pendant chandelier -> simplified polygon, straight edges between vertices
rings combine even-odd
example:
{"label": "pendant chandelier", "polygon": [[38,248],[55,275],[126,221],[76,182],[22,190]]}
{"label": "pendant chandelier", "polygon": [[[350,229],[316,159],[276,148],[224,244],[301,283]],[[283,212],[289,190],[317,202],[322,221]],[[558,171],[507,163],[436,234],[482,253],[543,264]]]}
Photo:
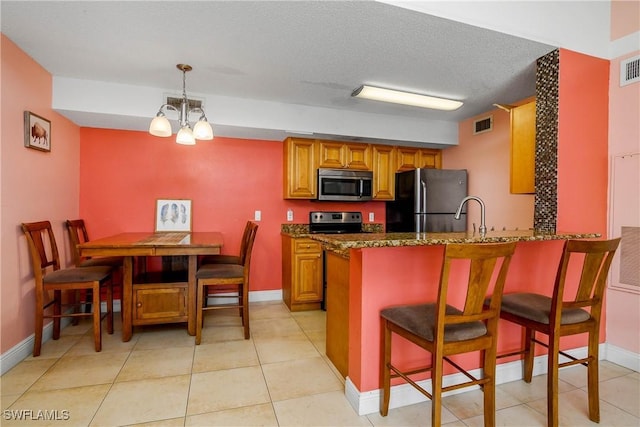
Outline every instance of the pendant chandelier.
{"label": "pendant chandelier", "polygon": [[[169,110],[178,112],[180,129],[177,134],[176,141],[178,144],[189,145],[195,145],[196,140],[209,140],[213,139],[213,130],[206,117],[203,109],[199,107],[191,108],[190,110],[186,90],[186,73],[192,70],[191,66],[187,64],[177,64],[176,67],[183,72],[183,88],[181,104],[179,109],[169,104],[163,104],[154,118],[151,122],[149,129],[149,133],[155,136],[164,137],[168,137],[172,135],[171,125],[163,110]],[[200,115],[192,130],[189,121],[189,114],[198,113]]]}

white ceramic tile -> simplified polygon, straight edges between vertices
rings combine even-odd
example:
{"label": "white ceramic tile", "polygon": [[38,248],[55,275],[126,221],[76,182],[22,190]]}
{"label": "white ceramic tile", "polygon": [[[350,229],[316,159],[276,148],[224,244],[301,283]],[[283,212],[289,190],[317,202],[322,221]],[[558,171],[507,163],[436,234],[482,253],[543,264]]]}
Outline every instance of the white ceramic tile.
{"label": "white ceramic tile", "polygon": [[138,328],[141,330],[136,331],[135,338],[137,338],[137,342],[134,348],[136,350],[163,349],[173,347],[190,347],[194,345],[195,341],[195,337],[188,334],[186,324],[173,324],[169,325],[163,325]]}
{"label": "white ceramic tile", "polygon": [[[546,416],[536,411],[525,404],[521,404],[496,411],[496,416],[495,421],[497,427],[543,427],[547,426]],[[482,414],[474,417],[462,420],[467,427],[484,427],[484,418]]]}
{"label": "white ceramic tile", "polygon": [[123,365],[128,356],[128,353],[95,353],[90,355],[70,356],[63,357],[40,378],[32,386],[31,390],[47,390],[67,388],[101,384],[108,384],[113,382]]}
{"label": "white ceramic tile", "polygon": [[216,411],[266,403],[270,401],[269,395],[260,366],[253,366],[240,368],[205,372],[192,374],[191,386],[190,386],[187,415],[193,415]]}
{"label": "white ceramic tile", "polygon": [[[563,426],[594,426],[598,425],[590,420],[588,414],[588,397],[586,391],[581,389],[576,389],[564,393],[560,393],[558,397],[559,413],[559,424]],[[608,403],[600,400],[600,426],[636,426],[640,425],[640,419]],[[546,416],[546,399],[541,399],[527,404],[540,413]]]}
{"label": "white ceramic tile", "polygon": [[29,391],[24,394],[15,402],[11,405],[9,414],[19,414],[28,418],[21,421],[15,419],[7,419],[7,412],[3,413],[2,426],[87,426],[98,409],[109,389],[109,384],[95,385],[83,387],[41,391]]}
{"label": "white ceramic tile", "polygon": [[111,388],[91,423],[92,426],[110,426],[136,424],[154,421],[158,421],[181,417],[185,416],[190,380],[190,375],[177,376],[115,383]]}
{"label": "white ceramic tile", "polygon": [[[546,397],[547,393],[547,376],[545,375],[533,376],[531,383],[527,383],[522,380],[515,381],[498,385],[496,388],[507,393],[520,402],[525,403]],[[574,389],[575,387],[570,384],[560,380],[559,381],[558,385],[560,393]]]}
{"label": "white ceramic tile", "polygon": [[346,400],[342,391],[338,391],[333,392],[317,394],[293,399],[274,402],[274,407],[280,427],[317,426],[370,426],[372,425],[366,416],[359,416]]}
{"label": "white ceramic tile", "polygon": [[31,358],[15,366],[1,377],[1,393],[3,397],[12,394],[20,394],[24,392],[49,369],[56,363],[57,359],[49,359]]}
{"label": "white ceramic tile", "polygon": [[[422,403],[396,408],[390,409],[386,417],[382,417],[379,412],[367,415],[372,424],[377,427],[388,426],[431,426],[431,418],[432,402],[429,400]],[[441,413],[442,424],[447,425],[454,423],[460,422],[453,413],[443,406]]]}
{"label": "white ceramic tile", "polygon": [[297,336],[293,337],[255,339],[255,346],[261,363],[264,364],[314,357],[319,357],[320,355],[314,345],[304,336]]}
{"label": "white ceramic tile", "polygon": [[132,351],[116,379],[117,382],[191,374],[192,370],[194,347],[170,347],[162,350],[158,349]]}
{"label": "white ceramic tile", "polygon": [[205,426],[209,426],[213,427],[218,426],[225,427],[223,426],[251,427],[255,426],[276,427],[279,425],[274,412],[273,406],[269,403],[255,405],[195,415],[186,417],[184,426],[200,427]]}
{"label": "white ceramic tile", "polygon": [[614,378],[606,381],[601,381],[599,385],[600,399],[633,415],[640,418],[640,377],[636,374],[632,374],[621,377]]}
{"label": "white ceramic tile", "polygon": [[257,319],[251,322],[251,330],[253,338],[279,338],[293,336],[305,336],[300,327],[292,317],[287,318]]}
{"label": "white ceramic tile", "polygon": [[[559,379],[572,385],[577,388],[582,388],[587,386],[587,368],[581,365],[564,368],[559,370]],[[633,371],[606,361],[599,361],[599,381],[601,382],[609,379],[623,376],[632,373]]]}
{"label": "white ceramic tile", "polygon": [[325,392],[336,391],[344,391],[343,385],[336,377],[333,372],[324,361],[321,357],[317,357],[262,365],[262,367],[272,401],[278,401],[311,395]]}
{"label": "white ceramic tile", "polygon": [[[484,413],[483,400],[484,394],[481,390],[477,389],[444,397],[442,404],[447,408],[459,419],[470,418]],[[520,404],[521,402],[508,393],[496,387],[496,410]]]}
{"label": "white ceramic tile", "polygon": [[236,340],[219,342],[208,344],[203,344],[196,346],[193,367],[193,373],[259,365],[259,361],[253,340],[243,340]]}

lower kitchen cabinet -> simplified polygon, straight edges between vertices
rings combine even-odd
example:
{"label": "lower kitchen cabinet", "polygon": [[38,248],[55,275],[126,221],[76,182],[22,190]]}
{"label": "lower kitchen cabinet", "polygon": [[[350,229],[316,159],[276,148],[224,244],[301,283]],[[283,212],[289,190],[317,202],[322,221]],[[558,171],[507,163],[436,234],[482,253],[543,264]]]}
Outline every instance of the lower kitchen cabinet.
{"label": "lower kitchen cabinet", "polygon": [[283,264],[282,269],[283,291],[283,299],[288,308],[292,311],[313,310],[320,308],[323,297],[323,281],[322,250],[321,243],[307,238],[294,238],[283,234],[282,239],[282,254]]}

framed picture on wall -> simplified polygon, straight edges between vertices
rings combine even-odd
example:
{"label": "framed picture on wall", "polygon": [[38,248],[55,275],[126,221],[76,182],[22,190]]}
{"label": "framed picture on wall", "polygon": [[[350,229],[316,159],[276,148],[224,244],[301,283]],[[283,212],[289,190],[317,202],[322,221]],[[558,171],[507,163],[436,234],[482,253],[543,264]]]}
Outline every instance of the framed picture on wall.
{"label": "framed picture on wall", "polygon": [[50,152],[51,148],[51,122],[48,120],[29,111],[24,111],[24,120],[25,136],[24,143],[26,147],[42,151]]}
{"label": "framed picture on wall", "polygon": [[191,200],[181,199],[158,199],[156,203],[155,218],[155,232],[191,232],[192,217],[191,216]]}

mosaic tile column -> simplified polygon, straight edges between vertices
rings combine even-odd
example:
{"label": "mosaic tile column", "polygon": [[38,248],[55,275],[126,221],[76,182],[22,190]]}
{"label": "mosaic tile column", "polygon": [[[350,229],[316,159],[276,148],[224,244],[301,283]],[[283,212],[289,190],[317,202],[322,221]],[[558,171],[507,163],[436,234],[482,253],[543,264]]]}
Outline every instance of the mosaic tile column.
{"label": "mosaic tile column", "polygon": [[534,214],[534,230],[544,232],[555,232],[557,223],[557,159],[558,139],[559,51],[555,50],[537,60],[536,79],[536,141],[535,164],[535,191]]}

